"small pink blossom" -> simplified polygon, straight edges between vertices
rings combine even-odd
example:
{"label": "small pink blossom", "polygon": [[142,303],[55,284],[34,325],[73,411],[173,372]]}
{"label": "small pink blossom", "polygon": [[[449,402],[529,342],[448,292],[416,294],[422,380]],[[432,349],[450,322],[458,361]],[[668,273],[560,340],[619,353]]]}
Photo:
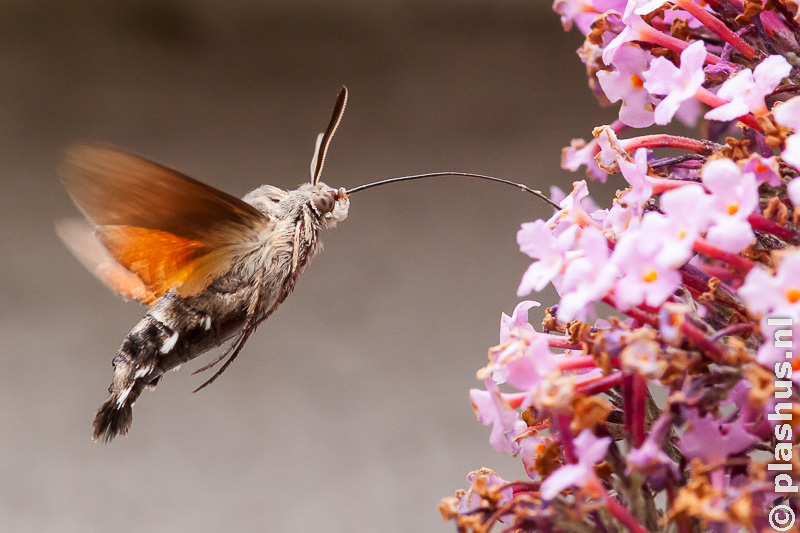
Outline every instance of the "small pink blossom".
{"label": "small pink blossom", "polygon": [[595,224],[594,218],[587,211],[587,207],[593,210],[596,206],[589,197],[588,188],[585,180],[573,182],[573,190],[559,203],[560,209],[546,222],[550,227],[554,227],[553,233],[557,236],[575,226],[582,227]]}
{"label": "small pink blossom", "polygon": [[693,98],[705,80],[703,68],[707,55],[704,43],[697,40],[681,52],[680,68],[676,67],[667,58],[659,57],[652,60],[650,68],[642,74],[645,80],[644,87],[650,94],[667,95],[656,107],[654,116],[656,124],[665,125],[669,123],[683,102]]}
{"label": "small pink blossom", "polygon": [[747,432],[740,423],[722,423],[718,421],[710,414],[700,418],[698,411],[693,409],[690,414],[689,427],[682,435],[679,447],[688,459],[699,458],[705,465],[711,465],[723,461],[730,456],[743,452],[759,441],[759,438]]}
{"label": "small pink blossom", "polygon": [[558,357],[550,351],[547,340],[541,336],[536,335],[526,338],[521,338],[511,342],[497,346],[489,351],[490,363],[485,370],[492,371],[492,380],[498,384],[506,383],[520,390],[526,391],[539,386],[542,382],[558,365]]}
{"label": "small pink blossom", "polygon": [[712,120],[727,121],[745,115],[750,112],[761,115],[768,112],[763,98],[770,94],[784,77],[788,76],[792,68],[783,56],[775,55],[765,58],[753,71],[745,69],[737,73],[723,83],[716,95],[729,102],[706,113],[705,118]]}
{"label": "small pink blossom", "polygon": [[651,197],[654,189],[648,176],[648,154],[646,149],[641,148],[636,151],[633,162],[627,159],[619,156],[617,162],[623,176],[632,188],[624,193],[619,197],[623,203],[641,208]]}
{"label": "small pink blossom", "polygon": [[599,167],[595,155],[599,149],[595,140],[589,143],[582,139],[572,139],[569,147],[562,148],[561,168],[574,172],[578,170],[581,166],[586,166],[586,174],[590,179],[604,183],[609,175]]}
{"label": "small pink blossom", "polygon": [[747,304],[751,312],[759,314],[766,314],[792,317],[796,322],[800,322],[800,252],[794,251],[783,254],[774,275],[764,268],[759,266],[750,271],[745,279],[745,282],[738,292]]}
{"label": "small pink blossom", "polygon": [[703,183],[712,195],[708,213],[712,222],[707,234],[707,240],[713,245],[727,252],[738,253],[748,246],[756,239],[747,218],[758,206],[758,190],[754,174],[748,173],[743,175],[738,165],[730,159],[725,158],[712,161],[704,166],[701,173]]}
{"label": "small pink blossom", "polygon": [[532,332],[534,331],[533,327],[528,323],[528,312],[531,308],[540,307],[540,303],[536,301],[527,300],[519,303],[514,310],[511,317],[503,313],[501,317],[500,333],[499,338],[501,344],[509,340],[509,333],[514,329],[521,329]]}
{"label": "small pink blossom", "polygon": [[621,157],[627,157],[627,153],[620,143],[614,130],[609,126],[601,126],[596,128],[592,132],[600,149],[595,157],[599,167],[608,173],[614,173],[618,171],[617,159]]}
{"label": "small pink blossom", "polygon": [[594,304],[600,300],[610,291],[619,274],[616,265],[608,260],[610,252],[606,236],[599,230],[594,228],[585,228],[582,233],[579,240],[579,248],[584,251],[584,256],[571,260],[558,287],[561,298],[557,313],[558,319],[567,322],[577,319],[585,320]]}
{"label": "small pink blossom", "polygon": [[627,14],[631,12],[635,13],[637,15],[645,15],[651,13],[662,6],[664,3],[659,0],[628,0],[625,12]]}
{"label": "small pink blossom", "polygon": [[610,10],[615,10],[621,13],[624,9],[625,5],[625,0],[556,0],[553,4],[553,10],[561,16],[562,27],[566,30],[570,30],[574,23],[584,35],[589,33],[591,24],[598,15]]}
{"label": "small pink blossom", "polygon": [[470,389],[470,398],[478,420],[484,425],[492,425],[490,437],[490,443],[497,452],[506,454],[517,453],[520,446],[513,440],[517,432],[517,421],[521,422],[518,413],[505,402],[496,384],[490,379],[483,380],[488,390]]}
{"label": "small pink blossom", "polygon": [[626,9],[626,12],[622,20],[625,25],[621,32],[606,45],[603,51],[602,60],[607,65],[612,65],[619,49],[623,44],[638,40],[646,40],[647,31],[651,29],[647,23],[638,15],[633,13],[630,9]]}
{"label": "small pink blossom", "polygon": [[631,450],[627,455],[627,466],[626,473],[639,472],[649,477],[656,476],[663,479],[669,471],[677,472],[677,466],[653,439],[649,438],[644,441],[641,447]]}
{"label": "small pink blossom", "polygon": [[540,219],[531,223],[524,223],[516,236],[521,251],[537,261],[531,264],[523,276],[518,289],[518,296],[522,297],[534,291],[539,292],[556,277],[560,274],[566,258],[566,253],[573,245],[578,227],[576,226],[562,233],[557,237],[553,236],[553,231],[548,223]]}
{"label": "small pink blossom", "polygon": [[[795,344],[800,338],[800,323],[795,319],[791,320],[791,325],[787,325],[785,320],[791,316],[773,316],[763,316],[760,322],[760,328],[765,341],[759,349],[756,360],[760,364],[776,374],[777,378],[783,380],[791,379],[795,384],[800,385],[800,353],[793,349],[778,345],[776,340],[791,341]],[[769,319],[785,319],[780,321],[774,321]]]}
{"label": "small pink blossom", "polygon": [[599,484],[595,471],[595,465],[603,460],[611,441],[610,437],[597,438],[588,430],[584,430],[574,441],[575,450],[578,460],[578,464],[568,464],[560,467],[551,474],[541,485],[541,497],[546,500],[551,500],[568,487],[573,486],[584,488],[593,483]]}
{"label": "small pink blossom", "polygon": [[800,101],[800,96],[791,99],[778,106],[775,107],[774,114],[775,119],[778,124],[792,129],[796,132],[789,136],[786,141],[786,146],[781,155],[782,159],[795,168],[800,169],[800,132]]}
{"label": "small pink blossom", "polygon": [[[458,501],[458,512],[462,514],[467,514],[482,506],[482,497],[470,488],[459,496]],[[473,471],[466,477],[471,488],[474,485],[479,476],[486,476],[486,488],[496,487],[508,485],[508,482],[491,470],[485,468],[478,471]],[[501,497],[499,501],[501,505],[509,501],[513,498],[513,490],[510,486],[500,491]]]}
{"label": "small pink blossom", "polygon": [[659,256],[666,236],[662,233],[657,232],[656,228],[642,228],[624,233],[616,245],[611,259],[623,275],[616,285],[615,294],[618,303],[623,310],[643,303],[653,307],[659,306],[677,289],[681,282],[681,277],[674,267],[672,261],[664,261],[664,256]]}
{"label": "small pink blossom", "polygon": [[794,206],[800,206],[800,178],[793,178],[787,185],[787,192],[789,197],[791,201]]}
{"label": "small pink blossom", "polygon": [[597,73],[598,81],[606,96],[612,103],[622,101],[619,113],[619,120],[628,126],[640,128],[653,125],[653,105],[656,100],[643,88],[642,72],[647,69],[650,59],[650,53],[631,43],[627,43],[619,47],[614,57],[614,71],[601,71]]}
{"label": "small pink blossom", "polygon": [[742,169],[743,173],[753,173],[757,184],[766,183],[773,187],[779,187],[782,182],[780,176],[779,162],[776,157],[763,158],[757,154],[752,154]]}
{"label": "small pink blossom", "polygon": [[699,234],[705,231],[711,222],[709,212],[712,199],[699,184],[688,184],[662,194],[660,200],[660,206],[667,218],[668,222],[667,232],[670,236],[670,243],[664,246],[672,247],[676,256],[683,254],[683,263],[690,258],[693,245]]}

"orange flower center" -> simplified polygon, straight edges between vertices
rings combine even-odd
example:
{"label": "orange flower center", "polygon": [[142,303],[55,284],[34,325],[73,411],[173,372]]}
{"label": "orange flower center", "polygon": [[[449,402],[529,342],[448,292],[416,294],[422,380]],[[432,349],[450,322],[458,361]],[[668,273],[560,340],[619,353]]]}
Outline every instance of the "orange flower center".
{"label": "orange flower center", "polygon": [[756,166],[756,171],[760,173],[763,172],[764,172],[768,169],[767,168],[764,164],[760,163],[759,162]]}
{"label": "orange flower center", "polygon": [[795,303],[799,301],[800,299],[800,291],[796,288],[791,288],[786,291],[786,296],[787,300],[791,303]]}
{"label": "orange flower center", "polygon": [[728,212],[731,216],[737,213],[739,208],[739,205],[737,204],[730,204],[728,207]]}
{"label": "orange flower center", "polygon": [[643,278],[644,281],[649,283],[654,281],[657,279],[658,275],[657,271],[654,269],[650,269],[644,273]]}
{"label": "orange flower center", "polygon": [[631,85],[635,88],[639,89],[643,87],[643,80],[637,75],[632,75],[630,78]]}
{"label": "orange flower center", "polygon": [[792,369],[793,371],[797,371],[800,370],[800,358],[797,358],[792,361]]}

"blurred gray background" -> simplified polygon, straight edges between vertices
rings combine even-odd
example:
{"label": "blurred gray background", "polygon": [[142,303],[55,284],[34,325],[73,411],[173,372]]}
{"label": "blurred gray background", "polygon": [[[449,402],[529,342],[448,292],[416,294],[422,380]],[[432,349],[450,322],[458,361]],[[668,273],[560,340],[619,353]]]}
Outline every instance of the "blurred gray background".
{"label": "blurred gray background", "polygon": [[106,446],[90,442],[90,422],[110,383],[112,356],[145,309],[118,299],[80,266],[54,236],[53,221],[78,214],[54,175],[64,148],[80,140],[101,140],[144,154],[238,196],[265,182],[290,189],[305,180],[316,134],[326,126],[339,86],[347,84],[351,99],[322,176],[329,185],[350,187],[369,181],[411,173],[454,169],[491,174],[545,188],[554,183],[568,190],[575,177],[559,169],[560,150],[573,137],[588,137],[593,126],[613,119],[614,110],[599,111],[586,86],[584,70],[574,53],[581,36],[564,34],[548,2],[507,0],[424,2],[379,1],[187,2],[0,2],[0,235],[0,531],[452,531],[435,510],[440,499],[465,486],[468,471],[487,465],[511,480],[525,477],[520,462],[491,451],[488,429],[476,422],[467,394],[497,337],[500,313],[515,308],[517,283],[529,261],[518,252],[514,237],[519,224],[551,213],[545,205],[510,188],[452,178],[376,189],[353,198],[349,219],[323,237],[327,245],[279,311],[257,330],[234,365],[210,389],[190,394],[205,378],[190,375],[208,356],[165,378],[155,392],[146,392],[136,406],[131,434]]}

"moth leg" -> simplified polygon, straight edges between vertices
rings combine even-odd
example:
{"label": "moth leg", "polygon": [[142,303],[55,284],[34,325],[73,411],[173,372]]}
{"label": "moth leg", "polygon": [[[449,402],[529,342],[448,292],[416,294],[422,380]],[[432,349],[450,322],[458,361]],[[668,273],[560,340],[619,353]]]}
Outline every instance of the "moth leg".
{"label": "moth leg", "polygon": [[214,382],[230,365],[236,358],[251,334],[254,332],[259,323],[258,317],[260,308],[262,307],[264,297],[262,289],[259,289],[252,303],[249,307],[247,317],[243,326],[239,333],[235,338],[233,342],[223,353],[208,364],[194,372],[193,374],[209,369],[226,357],[229,358],[216,373],[199,387],[192,392],[196,393]]}

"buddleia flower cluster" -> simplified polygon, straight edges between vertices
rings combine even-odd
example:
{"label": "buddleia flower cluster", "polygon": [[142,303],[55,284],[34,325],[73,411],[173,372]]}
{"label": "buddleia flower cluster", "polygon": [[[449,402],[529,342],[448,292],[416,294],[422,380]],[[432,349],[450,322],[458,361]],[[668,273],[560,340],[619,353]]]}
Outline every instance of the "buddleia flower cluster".
{"label": "buddleia flower cluster", "polygon": [[[617,121],[595,128],[589,140],[574,140],[562,153],[562,168],[580,174],[568,194],[552,192],[560,208],[552,217],[523,224],[516,237],[521,251],[533,260],[520,282],[518,296],[524,298],[552,284],[560,297],[546,308],[542,325],[531,325],[527,314],[540,303],[527,299],[501,320],[499,344],[488,351],[488,364],[476,373],[482,385],[469,393],[479,421],[490,428],[489,442],[496,451],[520,458],[520,472],[504,473],[511,481],[486,468],[468,474],[466,488],[441,501],[440,512],[461,531],[778,531],[797,530],[799,470],[800,362],[792,343],[800,343],[800,159],[800,21],[797,0],[556,0],[554,8],[566,30],[577,28],[586,38],[577,55],[585,66],[590,88],[601,104],[619,106]],[[598,207],[589,196],[589,186],[619,188],[610,206]]]}

